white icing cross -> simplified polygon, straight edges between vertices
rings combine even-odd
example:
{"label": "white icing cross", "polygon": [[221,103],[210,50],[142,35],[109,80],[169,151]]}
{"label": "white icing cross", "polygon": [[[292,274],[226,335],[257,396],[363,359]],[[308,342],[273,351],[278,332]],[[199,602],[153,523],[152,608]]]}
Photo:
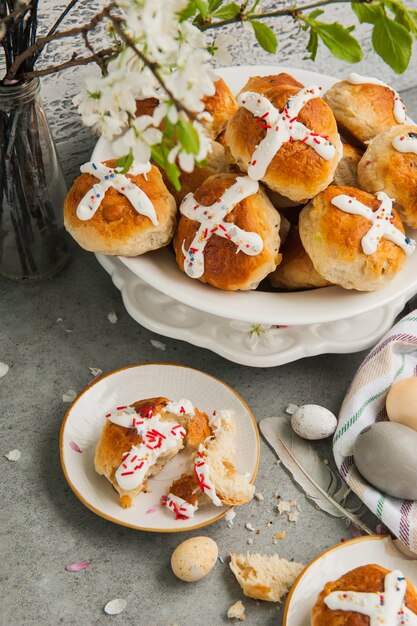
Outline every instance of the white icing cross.
{"label": "white icing cross", "polygon": [[[89,162],[81,166],[81,172],[90,174],[97,178],[100,182],[95,184],[84,196],[81,200],[77,208],[76,212],[78,219],[85,221],[91,219],[98,209],[108,189],[112,187],[127,198],[138,213],[148,217],[155,226],[158,225],[158,222],[154,206],[147,195],[132,181],[126,176],[119,173],[112,168],[108,168],[104,164],[100,163]],[[128,173],[134,175],[145,174],[151,170],[151,164],[148,162],[147,164],[133,163]]]}
{"label": "white icing cross", "polygon": [[210,469],[207,463],[205,455],[206,450],[203,444],[200,445],[194,460],[194,473],[200,489],[204,493],[209,496],[215,506],[222,506],[222,502],[216,493],[215,487],[210,478]]}
{"label": "white icing cross", "polygon": [[393,88],[377,78],[369,77],[362,76],[356,73],[352,73],[348,75],[347,81],[352,84],[373,84],[388,88],[392,92],[394,96],[393,114],[396,121],[400,124],[408,123],[412,123],[411,119],[406,115],[406,108],[399,95]]}
{"label": "white icing cross", "polygon": [[353,611],[369,617],[370,619],[369,626],[417,626],[417,616],[405,606],[404,597],[406,592],[407,584],[403,575],[398,569],[386,575],[384,586],[384,592],[380,593],[365,593],[349,591],[334,591],[324,598],[324,602],[328,608],[332,610]]}
{"label": "white icing cross", "polygon": [[412,153],[417,154],[417,133],[410,132],[405,134],[395,136],[392,141],[392,145],[394,149],[402,153]]}
{"label": "white icing cross", "polygon": [[183,241],[182,250],[185,258],[184,265],[185,272],[192,278],[200,278],[204,273],[204,252],[206,244],[214,234],[232,241],[237,247],[236,253],[241,251],[250,256],[255,256],[263,250],[263,241],[259,234],[245,231],[232,223],[225,222],[224,217],[233,210],[234,206],[246,198],[257,193],[259,187],[258,183],[245,176],[237,178],[234,184],[226,190],[222,196],[211,206],[205,206],[198,203],[192,193],[187,194],[180,207],[180,212],[191,220],[200,222],[200,226],[195,235],[187,252]]}
{"label": "white icing cross", "polygon": [[297,120],[300,111],[309,100],[319,97],[322,88],[313,85],[304,88],[296,94],[290,97],[281,114],[267,98],[253,92],[243,92],[238,97],[238,103],[256,116],[267,131],[265,136],[252,154],[248,167],[248,175],[255,180],[261,180],[265,175],[268,167],[276,154],[285,142],[300,141],[313,148],[323,159],[328,160],[332,159],[336,152],[335,146],[326,137],[319,135]]}
{"label": "white icing cross", "polygon": [[184,520],[189,519],[194,516],[195,511],[198,509],[198,504],[194,505],[179,497],[169,492],[168,496],[162,496],[162,506],[163,506],[175,513],[176,520]]}
{"label": "white icing cross", "polygon": [[158,413],[154,414],[151,407],[141,407],[138,414],[132,406],[120,406],[105,415],[106,419],[115,424],[128,428],[135,428],[141,437],[141,442],[131,447],[130,451],[123,454],[121,464],[115,472],[115,478],[120,487],[125,490],[135,489],[143,483],[148,471],[157,461],[160,455],[176,447],[181,440],[186,436],[186,430],[181,424],[171,421],[163,421]]}
{"label": "white icing cross", "polygon": [[362,249],[365,254],[370,255],[375,253],[382,237],[400,246],[407,255],[413,254],[417,243],[407,237],[390,222],[394,215],[392,211],[392,200],[383,192],[379,192],[375,195],[381,202],[380,206],[377,211],[373,212],[370,208],[356,199],[345,194],[341,194],[332,198],[331,203],[342,211],[355,215],[359,215],[370,221],[372,225],[362,239]]}

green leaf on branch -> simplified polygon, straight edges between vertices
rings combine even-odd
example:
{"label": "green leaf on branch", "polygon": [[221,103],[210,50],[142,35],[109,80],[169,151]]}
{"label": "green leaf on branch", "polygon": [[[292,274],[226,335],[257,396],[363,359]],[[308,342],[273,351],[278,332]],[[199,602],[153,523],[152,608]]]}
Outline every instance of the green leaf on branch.
{"label": "green leaf on branch", "polygon": [[[328,48],[335,57],[351,63],[355,63],[361,60],[363,55],[361,47],[358,41],[350,34],[350,30],[337,23],[329,24],[315,20],[308,16],[305,20],[310,26],[312,31],[314,31],[316,35]],[[313,35],[310,34],[312,52],[316,52],[316,42]]]}
{"label": "green leaf on branch", "polygon": [[133,154],[131,149],[128,154],[121,157],[116,161],[116,166],[121,174],[125,174],[128,173],[132,165],[134,160]]}
{"label": "green leaf on branch", "polygon": [[213,17],[220,19],[233,19],[240,13],[240,7],[237,3],[233,2],[228,4],[221,7],[212,14],[212,18]]}
{"label": "green leaf on branch", "polygon": [[366,3],[352,2],[351,7],[353,11],[356,15],[360,23],[369,23],[373,24],[384,14],[384,10],[380,4],[375,5]]}
{"label": "green leaf on branch", "polygon": [[308,43],[306,48],[310,55],[303,58],[308,59],[315,60],[317,54],[318,44],[318,37],[316,31],[311,28],[310,31],[310,35]]}
{"label": "green leaf on branch", "polygon": [[191,0],[179,13],[179,22],[183,22],[194,16],[197,11],[197,8],[194,2]]}
{"label": "green leaf on branch", "polygon": [[250,22],[253,28],[256,38],[258,42],[264,50],[271,53],[275,53],[278,45],[278,41],[276,36],[270,27],[265,24],[254,20]]}
{"label": "green leaf on branch", "polygon": [[192,123],[188,120],[180,119],[178,122],[176,130],[177,130],[177,134],[178,140],[182,147],[186,152],[194,154],[198,154],[200,146],[199,137],[197,132]]}
{"label": "green leaf on branch", "polygon": [[410,60],[412,48],[412,36],[404,26],[386,16],[379,19],[375,24],[372,34],[372,43],[375,50],[381,57],[396,73],[400,73],[404,72],[408,65]]}
{"label": "green leaf on branch", "polygon": [[324,11],[320,9],[315,9],[309,14],[309,18],[311,19],[315,19],[321,15],[324,14]]}
{"label": "green leaf on branch", "polygon": [[220,7],[223,1],[224,0],[209,0],[208,5],[208,11],[210,15]]}
{"label": "green leaf on branch", "polygon": [[200,13],[201,13],[202,17],[207,17],[209,12],[209,9],[207,3],[203,0],[192,0],[192,1]]}
{"label": "green leaf on branch", "polygon": [[170,163],[168,160],[169,149],[165,146],[161,144],[162,145],[158,145],[152,146],[151,151],[151,157],[158,167],[164,170],[169,180],[177,191],[181,190],[180,175],[180,171],[178,167],[175,163]]}

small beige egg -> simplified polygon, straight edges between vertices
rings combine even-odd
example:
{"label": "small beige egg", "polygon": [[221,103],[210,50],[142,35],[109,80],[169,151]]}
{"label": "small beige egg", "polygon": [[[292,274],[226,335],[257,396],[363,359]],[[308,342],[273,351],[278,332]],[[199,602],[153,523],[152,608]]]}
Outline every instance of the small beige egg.
{"label": "small beige egg", "polygon": [[200,536],[185,540],[175,548],[171,558],[171,566],[174,574],[180,579],[187,582],[192,582],[197,581],[205,577],[213,568],[216,562],[218,555],[218,547],[215,541],[208,537]]}
{"label": "small beige egg", "polygon": [[390,421],[403,424],[417,431],[417,377],[410,377],[393,384],[388,393],[386,400],[386,408],[388,417]]}
{"label": "small beige egg", "polygon": [[307,404],[297,407],[291,418],[291,425],[295,433],[301,437],[308,440],[318,440],[326,438],[332,435],[336,429],[337,425],[337,418],[327,409],[318,405]]}

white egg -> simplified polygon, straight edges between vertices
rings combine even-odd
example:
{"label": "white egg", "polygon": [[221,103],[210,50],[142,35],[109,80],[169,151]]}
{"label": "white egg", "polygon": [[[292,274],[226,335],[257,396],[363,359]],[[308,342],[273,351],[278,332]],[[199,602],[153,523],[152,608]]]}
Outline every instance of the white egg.
{"label": "white egg", "polygon": [[337,420],[334,414],[325,408],[318,405],[309,404],[298,407],[291,417],[291,425],[295,433],[304,439],[313,440],[318,440],[326,438],[332,435],[336,429],[337,425]]}
{"label": "white egg", "polygon": [[187,582],[192,582],[197,581],[205,577],[213,568],[216,562],[218,555],[218,547],[215,541],[207,537],[200,536],[186,540],[177,546],[172,555],[171,560],[171,566],[174,574],[180,579]]}

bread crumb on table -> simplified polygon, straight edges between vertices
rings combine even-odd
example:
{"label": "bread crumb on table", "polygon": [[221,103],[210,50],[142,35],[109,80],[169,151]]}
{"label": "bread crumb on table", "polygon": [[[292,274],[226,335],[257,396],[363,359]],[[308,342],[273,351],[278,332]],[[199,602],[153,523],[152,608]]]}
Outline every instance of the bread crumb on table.
{"label": "bread crumb on table", "polygon": [[304,568],[304,565],[282,559],[276,554],[270,556],[258,554],[241,554],[231,553],[231,559],[230,566],[245,595],[255,599],[276,602],[281,602],[293,585],[298,576]]}
{"label": "bread crumb on table", "polygon": [[280,516],[286,513],[289,521],[295,523],[297,523],[300,513],[300,511],[297,500],[286,501],[281,499],[277,505],[277,508]]}
{"label": "bread crumb on table", "polygon": [[245,608],[241,600],[237,601],[237,602],[230,606],[227,612],[227,617],[230,619],[237,619],[243,622],[246,618],[245,612]]}

